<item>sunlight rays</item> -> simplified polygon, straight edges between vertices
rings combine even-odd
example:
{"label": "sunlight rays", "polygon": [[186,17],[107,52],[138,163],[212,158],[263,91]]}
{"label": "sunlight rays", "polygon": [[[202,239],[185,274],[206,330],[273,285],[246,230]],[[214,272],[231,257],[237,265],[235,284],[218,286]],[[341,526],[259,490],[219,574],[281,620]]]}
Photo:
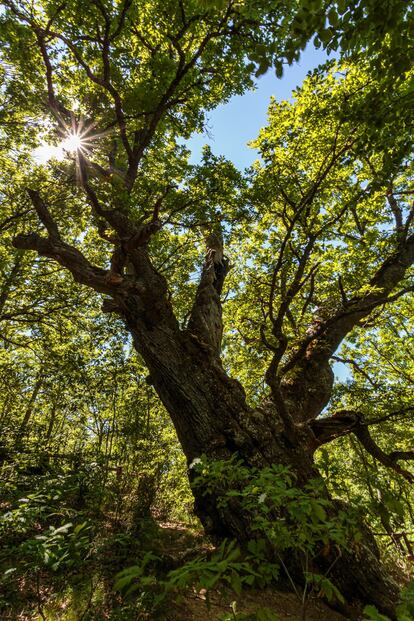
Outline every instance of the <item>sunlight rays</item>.
{"label": "sunlight rays", "polygon": [[67,158],[71,159],[75,158],[78,166],[81,157],[87,158],[91,152],[95,141],[112,132],[109,130],[97,133],[93,131],[96,127],[96,123],[91,123],[87,126],[82,118],[77,121],[73,116],[70,125],[60,120],[61,128],[58,130],[62,138],[58,144],[51,144],[45,141],[32,151],[32,156],[38,165],[45,164],[51,160],[62,161]]}
{"label": "sunlight rays", "polygon": [[79,149],[82,149],[83,143],[81,136],[77,134],[71,134],[61,142],[60,147],[63,151],[75,152]]}

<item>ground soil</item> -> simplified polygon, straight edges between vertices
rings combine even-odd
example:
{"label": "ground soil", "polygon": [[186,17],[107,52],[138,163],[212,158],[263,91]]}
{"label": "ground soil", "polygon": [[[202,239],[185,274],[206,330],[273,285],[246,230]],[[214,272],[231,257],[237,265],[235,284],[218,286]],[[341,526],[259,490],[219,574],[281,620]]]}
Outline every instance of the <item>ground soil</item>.
{"label": "ground soil", "polygon": [[[301,605],[294,594],[272,590],[256,591],[243,592],[237,607],[238,612],[251,613],[255,612],[260,608],[267,608],[277,615],[278,621],[303,621]],[[208,609],[203,595],[195,594],[188,596],[180,603],[176,605],[162,617],[162,621],[220,621],[226,613],[231,613],[230,605],[235,598],[234,594],[226,597],[213,593],[210,597],[210,609]],[[348,618],[329,608],[321,601],[316,600],[309,602],[306,613],[306,621],[344,621]]]}
{"label": "ground soil", "polygon": [[[225,594],[214,591],[209,594],[209,607],[204,592],[194,592],[183,596],[181,600],[173,604],[159,617],[160,621],[221,621],[225,614],[231,612],[231,603],[237,600],[237,612],[252,613],[264,608],[271,610],[277,617],[277,621],[345,621],[349,618],[331,609],[320,598],[309,601],[306,611],[306,617],[302,617],[302,605],[295,593],[273,589],[258,590],[249,589],[243,591],[239,598],[232,591]],[[190,530],[183,525],[175,523],[164,523],[159,525],[162,531],[161,537],[166,551],[176,563],[179,558],[178,567],[186,556],[192,556],[195,547],[199,552],[205,552],[214,548],[204,540],[202,532]]]}

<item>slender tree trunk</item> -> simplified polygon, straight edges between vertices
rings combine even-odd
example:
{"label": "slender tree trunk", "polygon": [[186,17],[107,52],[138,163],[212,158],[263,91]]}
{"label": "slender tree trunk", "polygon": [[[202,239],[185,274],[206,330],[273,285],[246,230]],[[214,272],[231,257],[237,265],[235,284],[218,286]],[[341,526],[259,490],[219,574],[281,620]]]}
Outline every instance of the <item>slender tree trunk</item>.
{"label": "slender tree trunk", "polygon": [[2,319],[2,315],[5,307],[7,303],[11,289],[18,277],[23,258],[22,255],[17,255],[15,259],[14,263],[8,275],[6,275],[2,284],[0,291],[0,320]]}
{"label": "slender tree trunk", "polygon": [[22,422],[18,431],[18,435],[16,444],[20,446],[22,439],[25,434],[32,415],[34,408],[39,392],[41,389],[44,381],[42,376],[38,375],[32,392],[27,405]]}
{"label": "slender tree trunk", "polygon": [[53,403],[52,405],[48,427],[45,438],[45,443],[47,446],[50,442],[53,430],[55,425],[57,414],[57,407],[56,403]]}

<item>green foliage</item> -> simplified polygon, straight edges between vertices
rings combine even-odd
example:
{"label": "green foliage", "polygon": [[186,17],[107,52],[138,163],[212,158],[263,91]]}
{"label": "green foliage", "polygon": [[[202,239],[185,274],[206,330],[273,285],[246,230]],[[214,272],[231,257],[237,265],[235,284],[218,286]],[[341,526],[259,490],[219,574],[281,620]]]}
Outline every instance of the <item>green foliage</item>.
{"label": "green foliage", "polygon": [[337,588],[326,576],[314,573],[307,572],[305,575],[306,582],[311,588],[315,590],[319,597],[324,597],[330,602],[336,602],[345,603],[345,600],[343,596]]}
{"label": "green foliage", "polygon": [[[302,602],[313,595],[324,597],[330,601],[344,602],[343,596],[329,578],[328,573],[322,574],[311,569],[319,556],[330,556],[331,560],[341,555],[341,550],[359,546],[360,534],[357,525],[357,514],[348,506],[346,512],[327,499],[321,482],[315,480],[302,487],[296,487],[294,479],[288,467],[275,464],[265,469],[246,468],[236,456],[227,461],[209,461],[204,456],[192,463],[196,474],[192,481],[192,486],[201,489],[204,495],[214,494],[220,498],[219,507],[239,511],[249,520],[252,537],[247,546],[250,553],[249,562],[259,563],[262,585],[278,576],[280,568],[293,584],[289,568],[283,560],[290,557],[298,559],[302,567],[305,589],[302,597],[295,588],[296,593]],[[278,558],[279,566],[270,560]],[[239,505],[233,505],[236,498]]]}
{"label": "green foliage", "polygon": [[375,607],[373,606],[367,606],[364,608],[364,612],[366,621],[389,621],[389,618],[379,613]]}
{"label": "green foliage", "polygon": [[404,616],[410,617],[414,618],[414,581],[411,581],[402,591],[400,595],[400,604],[398,612]]}
{"label": "green foliage", "polygon": [[[27,474],[9,480],[3,497],[2,513],[0,517],[0,580],[4,598],[0,602],[0,610],[7,615],[23,609],[29,613],[35,606],[50,610],[51,619],[57,614],[59,597],[71,608],[81,614],[91,606],[98,616],[107,605],[104,583],[136,554],[141,554],[143,547],[154,544],[159,532],[150,517],[147,497],[131,495],[128,489],[119,490],[115,472],[114,480],[108,480],[105,462],[101,463],[80,461],[79,454],[76,458],[76,472],[68,472],[55,476],[29,474],[30,462],[24,465]],[[19,587],[23,580],[38,588],[23,597]],[[47,589],[49,601],[43,602],[42,592]],[[104,599],[98,595],[102,590]],[[155,501],[151,494],[151,503]]]}
{"label": "green foliage", "polygon": [[85,522],[75,526],[71,523],[65,524],[57,528],[50,526],[44,535],[37,535],[35,538],[26,540],[20,547],[22,553],[27,555],[39,568],[43,566],[52,569],[53,571],[64,570],[73,566],[83,560],[89,550],[90,541],[88,536],[92,526]]}
{"label": "green foliage", "polygon": [[129,567],[119,573],[116,578],[114,589],[121,592],[126,596],[139,592],[139,600],[144,602],[155,610],[172,594],[183,593],[190,589],[205,593],[207,605],[209,605],[209,593],[215,589],[231,589],[236,595],[240,595],[244,586],[263,585],[278,577],[277,567],[268,563],[263,563],[264,558],[263,549],[256,554],[243,555],[240,549],[233,541],[225,541],[209,556],[204,555],[187,562],[180,567],[169,572],[165,580],[154,575],[155,566],[152,573],[148,571],[148,565],[152,562],[161,560],[151,553],[146,553],[139,565]]}
{"label": "green foliage", "polygon": [[[225,509],[235,498],[240,502],[239,507],[248,513],[252,531],[260,541],[263,537],[280,553],[287,550],[313,555],[323,546],[346,546],[358,541],[359,537],[355,517],[349,507],[346,512],[335,508],[333,502],[326,498],[322,482],[315,480],[302,487],[295,487],[295,478],[288,467],[276,464],[264,469],[247,468],[235,455],[231,460],[210,461],[204,456],[193,467],[196,474],[192,481],[192,487],[201,489],[204,495],[213,494],[219,497],[219,506]],[[252,549],[257,553],[256,543],[251,542]]]}
{"label": "green foliage", "polygon": [[[294,486],[294,478],[286,467],[277,465],[260,470],[246,468],[236,456],[229,460],[207,460],[204,456],[195,460],[190,466],[193,471],[192,486],[203,490],[203,495],[216,494],[221,498],[218,504],[221,510],[240,510],[251,523],[252,537],[243,551],[233,542],[224,541],[211,555],[198,557],[169,572],[164,580],[158,575],[161,559],[150,552],[145,554],[139,564],[126,568],[117,575],[114,588],[127,596],[133,594],[149,608],[155,610],[170,596],[190,589],[205,593],[207,604],[211,590],[230,588],[238,597],[245,587],[263,587],[276,581],[280,576],[281,569],[291,579],[289,570],[283,559],[289,556],[297,556],[303,563],[303,579],[306,586],[302,600],[312,596],[324,597],[330,601],[344,602],[343,597],[328,576],[312,571],[312,564],[320,554],[341,554],[341,549],[357,544],[359,534],[349,512],[338,511],[324,496],[319,484],[310,483],[304,490]],[[243,619],[273,619],[265,610],[252,617],[240,615],[234,608],[232,618]],[[233,505],[236,498],[240,503],[237,508]]]}

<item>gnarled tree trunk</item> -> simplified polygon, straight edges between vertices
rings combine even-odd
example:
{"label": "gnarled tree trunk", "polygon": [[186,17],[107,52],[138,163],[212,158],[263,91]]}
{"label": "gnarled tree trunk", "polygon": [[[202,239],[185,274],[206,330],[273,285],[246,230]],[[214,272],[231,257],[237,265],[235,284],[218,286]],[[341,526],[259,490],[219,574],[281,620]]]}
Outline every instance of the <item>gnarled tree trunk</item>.
{"label": "gnarled tree trunk", "polygon": [[[18,127],[46,104],[57,123],[52,126],[65,137],[69,131],[83,143],[75,150],[77,192],[66,192],[66,184],[59,182],[50,194],[61,219],[83,212],[69,231],[97,257],[93,235],[80,236],[85,216],[78,189],[93,212],[88,225],[113,248],[103,267],[95,266],[79,249],[64,240],[52,213],[37,190],[29,188],[27,193],[45,231],[15,236],[14,246],[50,258],[71,272],[77,282],[105,295],[103,310],[121,317],[133,337],[135,347],[147,365],[153,385],[173,421],[188,463],[203,453],[212,458],[229,458],[236,453],[249,466],[289,465],[301,486],[318,475],[312,456],[317,447],[347,433],[355,433],[366,451],[410,481],[414,477],[397,462],[414,457],[414,452],[396,450],[388,454],[375,444],[358,412],[341,411],[329,418],[319,418],[332,393],[333,377],[329,362],[341,342],[362,319],[403,292],[392,295],[414,262],[413,210],[400,209],[390,186],[386,196],[396,221],[395,236],[386,234],[387,244],[395,250],[349,300],[339,277],[338,295],[322,312],[295,343],[290,343],[286,320],[293,319],[292,308],[318,272],[312,257],[320,235],[323,243],[341,232],[349,211],[360,230],[355,203],[369,191],[379,194],[381,173],[387,183],[396,159],[406,168],[407,142],[394,134],[384,142],[387,115],[400,112],[400,98],[392,88],[379,116],[378,146],[370,130],[357,131],[354,115],[360,108],[362,82],[354,104],[348,87],[339,98],[333,93],[333,112],[342,100],[346,102],[329,139],[315,140],[324,125],[319,122],[304,132],[306,157],[300,161],[300,139],[268,176],[275,189],[258,201],[270,201],[272,214],[283,223],[270,276],[261,343],[273,357],[264,376],[270,391],[264,407],[249,408],[242,386],[225,372],[221,360],[222,317],[220,295],[229,265],[224,255],[222,233],[213,227],[206,239],[207,252],[189,322],[181,328],[169,301],[167,282],[150,261],[149,240],[166,224],[179,212],[193,214],[198,225],[207,226],[205,220],[217,221],[222,191],[213,192],[216,214],[200,205],[192,212],[191,206],[205,192],[176,193],[171,203],[165,198],[182,174],[181,156],[169,166],[158,168],[158,157],[168,157],[174,139],[202,125],[203,113],[251,84],[245,57],[256,70],[295,56],[307,39],[324,27],[324,15],[317,9],[305,30],[300,26],[307,3],[257,3],[177,3],[176,9],[154,6],[154,20],[147,23],[157,33],[153,43],[146,41],[147,16],[138,28],[135,16],[139,3],[125,0],[116,8],[109,2],[91,2],[94,7],[83,27],[70,4],[60,3],[53,12],[32,10],[30,2],[5,1],[4,24],[11,37],[7,50],[18,77],[27,74],[26,59],[20,63],[15,31],[23,34],[36,51],[29,68],[32,76],[37,60],[43,63],[43,87],[39,76],[10,117],[10,128]],[[382,611],[391,612],[397,590],[383,574],[370,537],[366,535],[366,546],[343,555],[332,569],[339,588],[348,596],[376,604]],[[214,497],[197,493],[196,510],[208,532],[245,541],[249,535],[248,517],[239,512],[221,508]],[[313,100],[308,100],[288,134],[300,135],[297,119],[305,124]],[[18,259],[0,295],[0,312],[19,267]],[[312,283],[297,323],[301,322],[310,303],[316,306]],[[111,151],[106,138],[98,151],[89,145],[95,138],[103,138],[114,130]],[[31,180],[48,191],[49,177],[35,173]],[[14,93],[14,71],[7,72],[5,93]],[[298,176],[296,164],[305,170],[321,147],[314,169]],[[265,160],[276,161],[277,146],[262,151]],[[67,84],[68,70],[56,71],[61,59],[76,77]],[[348,169],[346,182],[341,173],[334,184],[330,176],[335,169]],[[409,21],[404,7],[399,10],[399,22],[403,28]],[[372,184],[364,177],[365,156],[372,171]],[[333,193],[339,197],[332,210],[324,203]],[[160,153],[158,146],[164,132],[169,148]],[[72,207],[66,212],[61,206],[73,194]],[[383,33],[394,32],[395,22],[390,19]],[[6,148],[15,141],[15,128],[6,139]],[[369,160],[385,160],[378,172]],[[124,45],[133,41],[130,63]],[[348,189],[353,178],[359,179],[354,193]],[[412,191],[409,170],[407,177],[406,195]],[[379,229],[388,221],[388,215],[377,220]],[[18,189],[27,177],[19,174],[16,180]],[[292,193],[283,182],[292,176]],[[229,209],[229,218],[238,217],[239,210]],[[355,158],[355,169],[347,168],[349,158]],[[369,88],[366,102],[378,94]],[[326,118],[326,127],[336,118],[330,113]],[[312,215],[312,204],[316,197],[319,206]],[[68,107],[72,101],[80,104],[75,111]],[[289,277],[281,274],[289,262]],[[206,193],[215,184],[205,183]],[[315,97],[324,96],[318,86]],[[81,115],[92,114],[84,123]],[[395,152],[389,148],[395,138]]]}
{"label": "gnarled tree trunk", "polygon": [[[273,386],[273,395],[262,408],[252,409],[247,403],[244,391],[239,382],[229,377],[224,370],[219,357],[221,336],[221,312],[219,296],[222,284],[215,272],[214,253],[209,249],[195,304],[196,312],[192,315],[187,329],[180,330],[167,299],[150,299],[154,291],[159,291],[163,281],[155,271],[151,274],[152,284],[146,290],[150,296],[143,305],[150,310],[143,315],[131,298],[123,299],[120,310],[134,339],[135,347],[145,361],[150,372],[149,379],[170,415],[188,463],[203,454],[212,459],[230,459],[235,453],[249,466],[261,468],[275,464],[288,465],[295,476],[297,485],[301,486],[320,476],[313,461],[314,450],[322,443],[346,432],[356,424],[354,417],[343,413],[332,419],[317,422],[314,415],[323,409],[331,394],[333,375],[327,360],[306,361],[296,374],[288,372],[278,386]],[[357,550],[349,549],[334,564],[330,576],[348,601],[372,602],[383,612],[392,616],[398,593],[397,587],[387,576],[380,562],[378,550],[372,537],[365,527],[363,541]],[[237,508],[218,506],[216,497],[195,490],[195,509],[207,532],[217,538],[232,537],[243,543],[251,537],[249,518]],[[333,561],[328,556],[320,568],[324,572]],[[220,273],[224,279],[225,271],[222,265]]]}
{"label": "gnarled tree trunk", "polygon": [[[137,348],[149,367],[151,381],[171,416],[188,463],[203,454],[212,459],[229,459],[236,453],[246,464],[260,468],[276,464],[288,465],[296,478],[296,485],[301,486],[320,476],[314,464],[313,455],[317,442],[310,425],[301,425],[293,436],[287,433],[273,404],[269,402],[266,408],[252,409],[248,407],[242,387],[226,375],[222,368],[190,334],[181,334],[178,342],[165,332],[154,329],[148,342],[137,341]],[[347,600],[373,603],[383,612],[392,616],[398,593],[397,587],[387,576],[380,562],[378,550],[372,536],[366,530],[360,547],[342,553],[329,575]],[[240,512],[240,507],[218,506],[213,495],[204,496],[201,490],[195,490],[195,509],[207,533],[217,538],[230,537],[244,543],[252,536],[249,517]],[[319,570],[326,571],[333,560],[327,557]],[[157,351],[164,355],[158,356]]]}

